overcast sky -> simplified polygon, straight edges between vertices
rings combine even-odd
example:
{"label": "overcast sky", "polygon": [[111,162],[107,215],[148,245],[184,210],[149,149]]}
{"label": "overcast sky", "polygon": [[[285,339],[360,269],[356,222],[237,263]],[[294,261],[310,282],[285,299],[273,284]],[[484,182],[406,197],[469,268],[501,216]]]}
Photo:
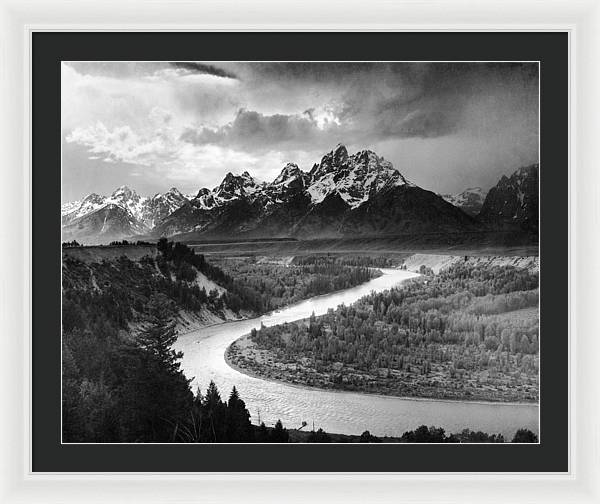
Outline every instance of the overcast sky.
{"label": "overcast sky", "polygon": [[187,194],[218,185],[228,171],[237,174],[246,170],[258,180],[273,180],[287,162],[294,162],[307,171],[338,143],[344,143],[351,153],[368,147],[389,160],[406,178],[424,188],[443,193],[455,193],[476,185],[488,189],[504,174],[538,161],[538,63],[324,63],[114,62],[71,62],[62,64],[63,202],[78,199],[90,193],[109,194],[118,186],[127,185],[144,196],[165,191],[174,186]]}

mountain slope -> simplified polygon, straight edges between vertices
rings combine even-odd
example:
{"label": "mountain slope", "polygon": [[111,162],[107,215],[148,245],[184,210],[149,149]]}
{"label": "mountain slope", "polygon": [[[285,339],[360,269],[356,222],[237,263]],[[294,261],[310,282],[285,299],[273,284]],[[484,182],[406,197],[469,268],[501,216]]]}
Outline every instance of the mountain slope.
{"label": "mountain slope", "polygon": [[146,228],[126,209],[114,204],[110,203],[76,218],[62,225],[62,240],[67,241],[76,240],[88,244],[94,244],[105,243],[133,236],[144,232]]}
{"label": "mountain slope", "polygon": [[514,172],[510,177],[503,176],[495,187],[491,188],[487,195],[478,217],[480,221],[490,227],[506,229],[514,228],[524,230],[528,232],[537,233],[538,228],[539,182],[539,165],[535,164],[523,167]]}
{"label": "mountain slope", "polygon": [[459,209],[450,204],[436,194],[413,185],[405,185],[398,187],[394,187],[376,194],[365,203],[350,213],[344,223],[342,230],[344,235],[370,235],[381,234],[385,235],[411,233],[470,231],[476,230],[477,226],[474,220]]}

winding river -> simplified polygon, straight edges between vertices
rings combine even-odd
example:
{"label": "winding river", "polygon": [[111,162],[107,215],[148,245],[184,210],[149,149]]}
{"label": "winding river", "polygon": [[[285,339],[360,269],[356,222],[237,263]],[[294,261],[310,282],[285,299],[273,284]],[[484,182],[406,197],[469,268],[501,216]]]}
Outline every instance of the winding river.
{"label": "winding river", "polygon": [[492,433],[501,433],[509,439],[518,428],[524,427],[538,433],[538,404],[511,404],[411,399],[299,387],[252,377],[236,371],[224,361],[225,349],[234,341],[262,323],[269,326],[306,318],[313,312],[318,316],[343,303],[349,304],[372,291],[383,291],[417,275],[404,270],[382,269],[383,275],[357,287],[309,299],[258,318],[224,323],[200,329],[180,336],[174,349],[183,351],[182,369],[188,378],[193,378],[192,388],[205,390],[210,380],[214,380],[225,399],[235,384],[251,415],[254,424],[260,420],[271,426],[279,418],[287,428],[298,428],[303,421],[329,432],[348,434],[359,434],[366,430],[377,436],[398,436],[423,424],[443,427],[448,432],[457,432],[465,428]]}

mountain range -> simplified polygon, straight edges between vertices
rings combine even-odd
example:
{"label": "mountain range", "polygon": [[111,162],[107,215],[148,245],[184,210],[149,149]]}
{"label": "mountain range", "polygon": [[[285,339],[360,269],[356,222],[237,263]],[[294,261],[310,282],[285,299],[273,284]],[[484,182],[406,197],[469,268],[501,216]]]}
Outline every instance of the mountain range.
{"label": "mountain range", "polygon": [[148,233],[159,223],[188,201],[187,197],[181,194],[175,187],[163,194],[157,194],[152,197],[142,197],[126,186],[120,186],[108,197],[93,193],[78,201],[63,204],[61,210],[63,240],[77,239],[86,243],[101,243],[134,235]]}
{"label": "mountain range", "polygon": [[233,236],[249,238],[282,237],[308,238],[331,237],[382,236],[421,233],[451,233],[495,229],[523,229],[533,233],[537,228],[537,165],[520,169],[509,177],[504,176],[486,197],[480,188],[469,189],[455,196],[441,196],[418,186],[408,180],[388,161],[367,149],[350,155],[344,145],[338,145],[306,173],[293,163],[288,163],[273,181],[258,183],[247,171],[239,175],[227,174],[221,183],[213,189],[201,188],[195,196],[185,196],[175,188],[149,198],[141,196],[123,185],[108,197],[91,194],[80,201],[64,204],[62,208],[63,241],[75,240],[91,244],[138,236],[154,238],[184,234],[196,238],[229,239]]}

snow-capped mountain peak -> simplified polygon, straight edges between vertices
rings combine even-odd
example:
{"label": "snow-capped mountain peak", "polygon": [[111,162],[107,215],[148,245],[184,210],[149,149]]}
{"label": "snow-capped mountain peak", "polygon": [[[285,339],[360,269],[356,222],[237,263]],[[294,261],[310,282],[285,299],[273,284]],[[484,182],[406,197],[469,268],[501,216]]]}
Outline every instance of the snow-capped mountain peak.
{"label": "snow-capped mountain peak", "polygon": [[384,189],[404,185],[411,185],[399,171],[395,169],[391,163],[370,150],[363,150],[349,156],[346,147],[339,143],[336,148],[322,158],[321,163],[314,166],[310,173],[311,177],[311,184],[307,190],[314,204],[322,202],[328,195],[336,193],[352,208],[356,208],[366,201],[374,194]]}
{"label": "snow-capped mountain peak", "polygon": [[188,199],[184,196],[174,187],[163,194],[159,193],[151,197],[141,197],[133,190],[126,186],[120,186],[108,197],[92,193],[81,200],[63,204],[61,210],[63,224],[67,224],[91,214],[102,209],[109,211],[119,208],[125,211],[133,229],[140,230],[150,230],[161,220],[183,205]]}
{"label": "snow-capped mountain peak", "polygon": [[273,185],[288,185],[295,179],[304,178],[305,174],[295,163],[287,163],[284,167],[280,173],[273,182]]}
{"label": "snow-capped mountain peak", "polygon": [[111,197],[114,198],[120,198],[118,197],[127,198],[132,198],[139,197],[136,192],[125,185],[119,187],[112,193]]}
{"label": "snow-capped mountain peak", "polygon": [[215,199],[220,200],[229,200],[236,199],[243,196],[247,196],[255,193],[258,188],[257,183],[247,171],[245,171],[240,175],[234,175],[229,171],[221,183],[214,192]]}
{"label": "snow-capped mountain peak", "polygon": [[183,196],[183,195],[176,187],[172,187],[164,194],[171,194]]}
{"label": "snow-capped mountain peak", "polygon": [[342,143],[338,143],[335,148],[332,152],[333,156],[333,160],[336,165],[343,165],[348,159],[348,152],[346,147]]}
{"label": "snow-capped mountain peak", "polygon": [[[91,194],[79,201],[63,205],[63,228],[66,239],[81,237],[90,243],[97,232],[96,240],[120,239],[149,233],[157,237],[189,232],[217,236],[229,236],[232,232],[260,236],[283,236],[290,233],[303,234],[307,236],[352,233],[406,232],[433,229],[470,229],[476,222],[456,208],[444,203],[440,197],[411,183],[385,158],[366,148],[350,155],[345,145],[339,144],[307,173],[293,163],[287,163],[271,183],[256,181],[247,170],[240,174],[228,173],[214,189],[201,188],[196,195],[185,197],[176,187],[150,197],[141,196],[126,186],[118,187],[109,197]],[[468,200],[466,193],[483,194],[478,187],[463,192],[464,199]]]}
{"label": "snow-capped mountain peak", "polygon": [[66,203],[61,206],[61,215],[63,219],[70,221],[94,211],[102,207],[106,204],[106,196],[101,196],[95,193],[91,193],[81,200],[72,202]]}

